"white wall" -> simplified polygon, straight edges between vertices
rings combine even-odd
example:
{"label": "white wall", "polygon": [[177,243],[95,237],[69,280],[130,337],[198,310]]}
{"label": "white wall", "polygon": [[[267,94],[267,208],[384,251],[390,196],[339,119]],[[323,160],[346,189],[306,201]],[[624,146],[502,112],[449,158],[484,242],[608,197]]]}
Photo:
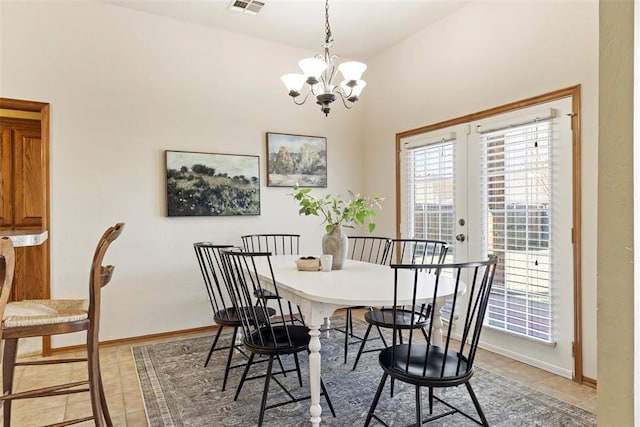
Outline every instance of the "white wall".
{"label": "white wall", "polygon": [[[583,259],[583,343],[584,375],[596,379],[596,250],[597,172],[598,4],[594,1],[530,1],[478,1],[470,4],[369,61],[367,73],[368,86],[362,98],[365,106],[365,191],[395,194],[395,166],[393,162],[396,133],[443,121],[578,84],[582,84],[582,133]],[[386,215],[379,225],[380,234],[395,234],[395,218]],[[364,103],[369,99],[376,99],[373,103]],[[386,205],[387,212],[394,207]]]}
{"label": "white wall", "polygon": [[[295,232],[303,234],[302,248],[305,254],[319,254],[323,231],[318,218],[298,217],[296,205],[286,195],[291,189],[265,187],[265,131],[328,136],[329,192],[362,191],[363,166],[360,151],[360,128],[352,125],[360,113],[336,107],[326,119],[315,104],[298,107],[292,103],[278,77],[296,67],[297,60],[312,53],[93,1],[0,2],[1,51],[0,96],[4,97],[51,102],[51,248],[53,297],[86,297],[88,272],[95,243],[105,228],[118,221],[127,222],[124,233],[107,254],[107,261],[116,265],[114,279],[104,292],[101,339],[108,340],[211,325],[211,313],[191,244],[203,240],[240,243],[239,235],[254,232]],[[164,153],[164,149],[174,150],[259,155],[262,179],[260,216],[179,218],[166,218],[164,187]],[[81,337],[54,341],[54,347],[78,342]]]}

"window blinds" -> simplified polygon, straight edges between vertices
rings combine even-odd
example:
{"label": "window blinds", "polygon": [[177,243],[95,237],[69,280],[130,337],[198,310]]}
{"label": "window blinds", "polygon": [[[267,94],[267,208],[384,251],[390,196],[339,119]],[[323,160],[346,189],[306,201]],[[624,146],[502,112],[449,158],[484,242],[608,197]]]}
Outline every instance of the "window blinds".
{"label": "window blinds", "polygon": [[[443,240],[451,243],[454,238],[454,223],[455,219],[454,204],[455,197],[454,172],[454,149],[455,133],[434,141],[410,141],[404,144],[402,156],[405,182],[403,190],[404,200],[403,237],[410,238],[421,238]],[[453,254],[451,248],[449,257]]]}
{"label": "window blinds", "polygon": [[499,266],[494,279],[487,317],[487,325],[548,342],[553,342],[553,323],[551,254],[553,250],[551,231],[552,211],[552,167],[551,154],[553,134],[552,122],[548,117],[498,129],[483,131],[480,126],[482,162],[482,192],[484,200],[482,212],[484,233],[487,251],[499,257]]}

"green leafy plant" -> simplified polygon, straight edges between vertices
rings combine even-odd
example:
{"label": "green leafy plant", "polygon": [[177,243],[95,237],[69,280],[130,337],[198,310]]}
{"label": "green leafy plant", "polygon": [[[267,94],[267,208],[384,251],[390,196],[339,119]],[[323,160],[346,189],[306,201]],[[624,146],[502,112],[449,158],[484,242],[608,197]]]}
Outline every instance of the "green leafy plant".
{"label": "green leafy plant", "polygon": [[363,196],[349,192],[350,196],[349,200],[344,200],[340,195],[336,196],[329,194],[318,198],[311,196],[311,188],[300,188],[298,184],[293,185],[294,192],[290,194],[295,200],[299,202],[300,207],[299,214],[309,216],[309,215],[320,216],[324,218],[323,223],[327,233],[331,233],[335,228],[341,225],[352,228],[356,225],[362,225],[368,220],[368,231],[372,233],[375,229],[374,219],[377,215],[377,210],[381,210],[381,202],[385,199],[376,195],[372,197]]}

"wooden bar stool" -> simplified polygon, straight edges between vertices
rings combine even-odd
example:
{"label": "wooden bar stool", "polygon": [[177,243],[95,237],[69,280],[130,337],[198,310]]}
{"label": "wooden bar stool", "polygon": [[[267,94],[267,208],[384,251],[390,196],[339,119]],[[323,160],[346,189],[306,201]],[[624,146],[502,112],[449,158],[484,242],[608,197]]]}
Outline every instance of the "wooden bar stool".
{"label": "wooden bar stool", "polygon": [[[5,259],[4,277],[0,277],[2,287],[0,295],[0,314],[2,318],[1,336],[4,346],[2,365],[3,377],[3,394],[0,399],[3,403],[3,419],[4,427],[9,427],[11,422],[11,402],[17,399],[29,399],[83,392],[89,392],[92,409],[92,415],[55,424],[55,426],[64,426],[92,420],[96,426],[113,426],[108,410],[100,373],[99,349],[98,348],[101,288],[110,282],[114,269],[112,265],[103,266],[102,262],[109,246],[122,232],[124,224],[120,223],[107,229],[99,241],[94,254],[90,274],[88,300],[49,299],[45,300],[27,300],[7,303],[11,288],[13,273],[13,246],[0,239],[0,257]],[[80,331],[87,331],[86,345],[87,357],[81,358],[59,358],[46,360],[15,362],[19,338],[59,335]],[[14,370],[16,366],[38,366],[51,364],[85,362],[88,368],[88,380],[54,385],[26,391],[13,391]]]}

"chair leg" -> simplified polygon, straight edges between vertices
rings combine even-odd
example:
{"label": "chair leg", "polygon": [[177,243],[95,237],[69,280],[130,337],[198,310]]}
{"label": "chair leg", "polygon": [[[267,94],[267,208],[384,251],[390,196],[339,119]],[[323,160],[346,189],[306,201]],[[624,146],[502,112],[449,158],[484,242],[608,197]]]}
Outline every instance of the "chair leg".
{"label": "chair leg", "polygon": [[483,426],[488,427],[489,425],[484,413],[481,408],[480,404],[471,386],[470,382],[467,381],[465,384],[466,387],[472,400],[477,411],[481,419],[482,423]]}
{"label": "chair leg", "polygon": [[253,362],[254,356],[255,358],[255,353],[251,353],[248,360],[239,383],[234,397],[234,401],[236,401],[238,397],[246,379],[249,370]]}
{"label": "chair leg", "polygon": [[426,331],[425,332],[425,328],[421,328],[421,330],[426,342],[429,343],[430,341],[430,339]]}
{"label": "chair leg", "polygon": [[299,306],[297,306],[298,315],[294,316],[292,307],[291,302],[287,301],[290,315],[291,317],[291,323],[294,324],[297,320],[302,326],[306,326],[302,312]]}
{"label": "chair leg", "polygon": [[433,387],[429,387],[429,415],[432,415],[433,413],[433,402],[434,398]]}
{"label": "chair leg", "polygon": [[[207,366],[214,351],[218,340],[224,327],[225,326],[220,325],[217,332],[205,362],[204,367],[208,367]],[[235,335],[234,333],[234,337],[235,339]]]}
{"label": "chair leg", "polygon": [[295,353],[293,354],[296,367],[297,374],[298,376],[300,388],[301,387],[303,386],[301,376],[301,372],[300,368],[299,359],[297,353]]}
{"label": "chair leg", "polygon": [[277,355],[276,357],[278,362],[280,366],[281,371],[284,377],[287,377],[287,375],[281,359],[280,355]]}
{"label": "chair leg", "polygon": [[99,369],[99,376],[100,374],[99,380],[100,398],[103,417],[104,415],[105,422],[108,427],[113,427],[113,423],[109,412],[105,393],[102,379],[101,374],[100,367]]}
{"label": "chair leg", "polygon": [[300,324],[301,322],[302,326],[306,326],[306,324],[304,318],[304,317],[300,308],[300,306],[297,306],[299,317],[300,315]]}
{"label": "chair leg", "polygon": [[371,330],[372,326],[373,325],[369,324],[362,341],[355,360],[352,370],[355,370],[357,366],[359,360],[364,349],[364,347],[367,341],[367,339]]}
{"label": "chair leg", "polygon": [[[344,364],[348,363],[347,362],[348,351],[349,337],[350,327],[351,309],[349,308],[348,307],[346,311],[345,326],[344,351]],[[352,322],[351,325],[351,333],[353,333],[352,326]]]}
{"label": "chair leg", "polygon": [[272,369],[274,356],[270,356],[269,358],[267,370],[264,387],[259,417],[258,423],[258,427],[261,427],[264,419],[264,414],[266,406],[269,387],[271,377],[272,373]]}
{"label": "chair leg", "polygon": [[[15,362],[17,350],[18,339],[6,339],[4,345],[4,352],[2,361],[3,383],[3,394],[6,395],[11,394],[13,390],[13,385]],[[11,419],[11,411],[12,399],[3,401],[3,423],[4,427],[9,427]]]}
{"label": "chair leg", "polygon": [[[226,364],[224,376],[223,383],[222,391],[225,391],[229,373],[235,347],[235,341],[238,329],[236,325],[233,330],[232,339],[231,343],[229,347],[229,351]],[[219,330],[223,329],[221,326]],[[209,359],[208,357],[207,362],[208,364]],[[217,342],[217,335],[216,340]],[[206,362],[205,365],[206,368]]]}
{"label": "chair leg", "polygon": [[418,385],[415,386],[416,390],[416,425],[421,427],[422,423],[422,406],[421,391],[421,387]]}
{"label": "chair leg", "polygon": [[101,377],[99,367],[99,355],[97,341],[97,337],[92,337],[91,328],[87,340],[87,359],[88,367],[89,391],[95,426],[100,427],[104,426],[102,402],[100,393],[101,385]]}
{"label": "chair leg", "polygon": [[385,339],[381,329],[379,326],[376,326],[378,333],[380,337],[385,348],[389,347],[388,346]]}
{"label": "chair leg", "polygon": [[388,374],[384,373],[382,377],[375,395],[368,413],[364,426],[365,427],[369,426],[370,423],[378,403],[380,397],[384,387]]}
{"label": "chair leg", "polygon": [[[294,317],[292,306],[290,301],[287,301],[289,312],[290,317],[291,319],[291,323],[294,324],[296,319],[295,320],[295,315]],[[284,320],[283,318],[283,322],[287,322]]]}
{"label": "chair leg", "polygon": [[353,331],[353,318],[351,309],[349,309],[349,324],[350,336],[353,338],[355,336]]}
{"label": "chair leg", "polygon": [[321,389],[323,395],[324,395],[330,410],[334,418],[336,417],[336,416],[330,397],[326,389],[324,382],[321,377],[320,381]]}

